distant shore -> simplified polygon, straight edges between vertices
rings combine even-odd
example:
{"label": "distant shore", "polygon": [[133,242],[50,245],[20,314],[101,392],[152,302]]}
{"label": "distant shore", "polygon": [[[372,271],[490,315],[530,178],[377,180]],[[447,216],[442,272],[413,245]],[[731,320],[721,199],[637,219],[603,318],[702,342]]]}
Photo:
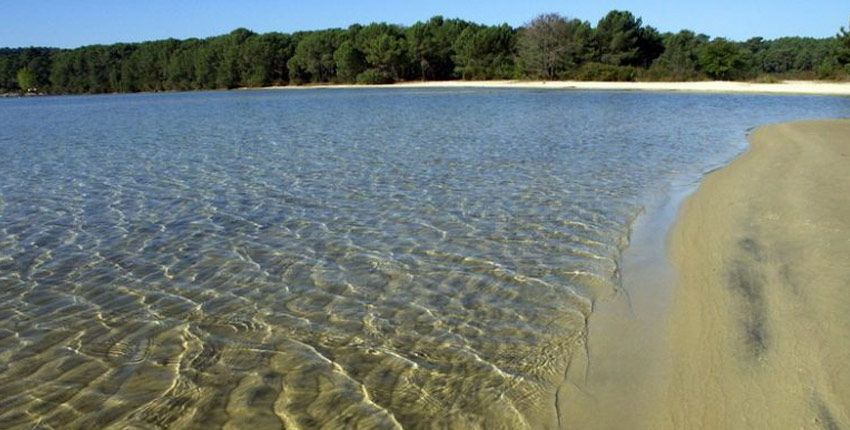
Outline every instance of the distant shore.
{"label": "distant shore", "polygon": [[671,257],[680,274],[669,325],[672,366],[662,422],[652,427],[699,428],[842,428],[850,426],[850,368],[846,365],[850,354],[850,297],[847,290],[850,273],[850,120],[788,123],[760,128],[751,135],[751,149],[728,166],[709,175],[683,206],[669,239]]}
{"label": "distant shore", "polygon": [[[341,84],[322,84],[252,87],[244,87],[235,89],[245,91],[268,90],[285,90],[290,91],[324,89],[465,89],[516,89],[559,90],[616,91],[665,92],[700,93],[815,95],[832,96],[850,96],[850,82],[818,81],[803,81],[795,80],[772,83],[758,83],[738,81],[646,82],[557,81],[492,80],[488,81],[414,81],[377,85]],[[42,93],[36,94],[0,93],[0,97],[44,96],[61,94]],[[202,91],[204,90],[191,90],[189,91],[161,91],[166,93]]]}
{"label": "distant shore", "polygon": [[662,82],[599,82],[577,81],[535,81],[496,80],[492,81],[441,81],[407,82],[384,85],[355,85],[347,84],[333,85],[281,86],[265,87],[256,89],[279,89],[292,90],[315,89],[392,88],[485,88],[501,89],[506,88],[570,90],[648,91],[665,92],[723,93],[786,94],[830,95],[850,96],[850,82],[806,81],[784,81],[776,83],[757,83],[730,81]]}

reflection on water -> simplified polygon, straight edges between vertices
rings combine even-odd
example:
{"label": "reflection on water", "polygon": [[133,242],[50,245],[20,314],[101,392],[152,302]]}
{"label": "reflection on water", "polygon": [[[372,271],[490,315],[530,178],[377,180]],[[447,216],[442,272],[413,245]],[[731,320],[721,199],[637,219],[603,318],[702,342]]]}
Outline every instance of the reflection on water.
{"label": "reflection on water", "polygon": [[0,393],[0,427],[212,427],[230,424],[239,427],[520,427],[557,423],[556,392],[575,354],[584,354],[585,322],[596,301],[618,292],[618,256],[627,239],[629,226],[648,196],[676,178],[691,178],[743,149],[745,129],[755,124],[797,118],[848,115],[850,100],[834,98],[519,91],[319,90],[48,98],[0,101]]}

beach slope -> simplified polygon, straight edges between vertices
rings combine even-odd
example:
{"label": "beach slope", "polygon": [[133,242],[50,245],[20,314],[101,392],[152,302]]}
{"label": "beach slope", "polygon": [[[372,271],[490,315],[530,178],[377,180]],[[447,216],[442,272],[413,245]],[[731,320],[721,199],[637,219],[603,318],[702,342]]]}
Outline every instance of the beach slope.
{"label": "beach slope", "polygon": [[850,428],[850,216],[850,119],[791,123],[763,127],[750,134],[751,149],[727,167],[708,176],[696,192],[684,204],[669,238],[669,248],[679,281],[669,322],[672,361],[671,378],[659,427],[690,428]]}

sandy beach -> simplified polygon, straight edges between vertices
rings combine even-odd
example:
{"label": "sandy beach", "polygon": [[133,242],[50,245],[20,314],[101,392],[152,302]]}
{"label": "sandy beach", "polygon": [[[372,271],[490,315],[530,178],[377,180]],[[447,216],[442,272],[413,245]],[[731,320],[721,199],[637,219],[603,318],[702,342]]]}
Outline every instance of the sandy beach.
{"label": "sandy beach", "polygon": [[[750,134],[750,150],[729,165],[708,175],[694,194],[674,196],[662,207],[643,218],[624,257],[624,287],[627,292],[600,304],[590,319],[588,356],[570,375],[562,388],[567,394],[561,406],[568,418],[566,428],[618,429],[623,427],[647,429],[682,428],[836,429],[847,427],[850,404],[850,338],[850,299],[845,293],[850,281],[850,178],[850,120],[787,123],[763,127]],[[670,221],[676,220],[667,236]]]}
{"label": "sandy beach", "polygon": [[708,176],[695,194],[685,202],[669,239],[670,254],[679,278],[669,325],[672,366],[664,405],[652,427],[691,428],[846,428],[850,423],[850,336],[850,297],[847,292],[850,275],[850,119],[770,125],[756,130],[750,137],[751,149],[727,167]]}
{"label": "sandy beach", "polygon": [[596,82],[574,81],[529,81],[495,80],[493,81],[443,81],[407,82],[388,85],[323,85],[301,86],[282,86],[269,88],[290,90],[307,89],[396,88],[491,88],[495,89],[512,88],[528,89],[581,90],[634,91],[717,93],[791,94],[828,95],[850,95],[850,82],[806,81],[785,81],[778,83],[759,83],[720,81],[678,82]]}

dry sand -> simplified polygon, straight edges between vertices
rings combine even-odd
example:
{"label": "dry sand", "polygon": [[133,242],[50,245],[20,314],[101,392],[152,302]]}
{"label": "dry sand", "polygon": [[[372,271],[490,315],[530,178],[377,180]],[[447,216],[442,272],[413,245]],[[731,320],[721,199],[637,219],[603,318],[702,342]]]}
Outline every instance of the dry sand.
{"label": "dry sand", "polygon": [[685,202],[669,239],[671,257],[679,278],[669,324],[672,363],[665,401],[652,428],[850,428],[850,210],[850,120],[786,123],[760,128],[751,135],[751,149],[731,165],[708,176],[696,193]]}
{"label": "dry sand", "polygon": [[271,87],[277,89],[299,89],[322,88],[332,89],[361,88],[499,88],[599,90],[633,91],[688,92],[711,93],[739,93],[837,95],[850,95],[850,82],[845,83],[814,81],[786,81],[779,83],[768,84],[741,82],[715,81],[685,82],[595,82],[573,81],[502,81],[448,81],[408,82],[389,85],[332,85]]}
{"label": "dry sand", "polygon": [[[624,293],[600,303],[589,320],[588,357],[570,369],[559,406],[566,416],[564,428],[601,429],[829,429],[850,428],[850,197],[850,119],[766,126],[752,133],[750,150],[730,165],[707,176],[697,191],[685,200],[683,188],[658,210],[641,218],[623,261]],[[675,226],[666,237],[670,220]]]}

